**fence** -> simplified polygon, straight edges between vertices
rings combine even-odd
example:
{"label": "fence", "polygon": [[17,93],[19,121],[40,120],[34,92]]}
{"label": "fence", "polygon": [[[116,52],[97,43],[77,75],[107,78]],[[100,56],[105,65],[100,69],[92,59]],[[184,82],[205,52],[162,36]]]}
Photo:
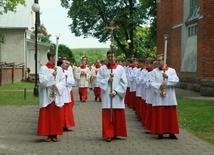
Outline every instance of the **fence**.
{"label": "fence", "polygon": [[2,65],[1,67],[0,65],[0,86],[7,84],[11,84],[14,83],[19,82],[23,79],[25,78],[25,68],[24,64],[23,66],[15,66],[17,65],[10,66],[6,66]]}

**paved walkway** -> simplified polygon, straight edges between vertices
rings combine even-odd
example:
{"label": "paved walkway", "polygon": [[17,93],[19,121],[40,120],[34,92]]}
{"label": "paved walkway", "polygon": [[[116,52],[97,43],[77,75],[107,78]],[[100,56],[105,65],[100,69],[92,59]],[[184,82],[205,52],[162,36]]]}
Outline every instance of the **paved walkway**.
{"label": "paved walkway", "polygon": [[[128,108],[126,109],[128,133],[128,138],[113,141],[110,143],[105,142],[105,140],[101,138],[101,106],[99,102],[94,102],[92,91],[89,91],[89,99],[85,104],[76,100],[74,110],[76,125],[73,129],[73,131],[66,132],[61,136],[59,136],[59,142],[56,143],[52,142],[48,143],[43,140],[47,137],[40,137],[36,136],[38,113],[38,106],[6,106],[0,107],[0,155],[50,155],[48,154],[57,155],[71,155],[75,154],[80,155],[109,155],[113,154],[124,155],[128,155],[132,154],[137,155],[178,155],[184,154],[189,155],[214,155],[214,145],[206,142],[200,139],[188,132],[180,128],[180,133],[178,136],[179,140],[171,140],[166,138],[159,140],[153,135],[147,134],[143,129],[141,124],[136,117],[133,110]],[[73,89],[77,100],[78,99],[76,87]]]}
{"label": "paved walkway", "polygon": [[198,100],[213,100],[214,102],[214,97],[210,97],[200,96],[200,92],[196,92],[182,89],[176,88],[176,94],[177,96],[181,96],[187,98]]}

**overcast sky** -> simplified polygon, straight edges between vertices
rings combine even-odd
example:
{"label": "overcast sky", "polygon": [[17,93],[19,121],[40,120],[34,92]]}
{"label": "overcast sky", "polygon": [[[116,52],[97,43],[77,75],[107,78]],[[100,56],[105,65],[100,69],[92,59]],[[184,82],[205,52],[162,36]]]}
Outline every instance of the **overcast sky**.
{"label": "overcast sky", "polygon": [[56,42],[56,34],[60,34],[59,43],[59,44],[63,44],[71,48],[96,48],[103,47],[107,48],[110,46],[110,42],[104,43],[99,43],[99,41],[98,40],[94,38],[90,38],[76,37],[71,32],[68,26],[70,23],[71,25],[71,19],[67,17],[67,11],[66,9],[61,7],[60,2],[60,0],[39,0],[40,9],[41,13],[42,13],[40,17],[41,19],[41,23],[44,24],[48,31],[48,33],[52,35],[51,39],[55,44]]}

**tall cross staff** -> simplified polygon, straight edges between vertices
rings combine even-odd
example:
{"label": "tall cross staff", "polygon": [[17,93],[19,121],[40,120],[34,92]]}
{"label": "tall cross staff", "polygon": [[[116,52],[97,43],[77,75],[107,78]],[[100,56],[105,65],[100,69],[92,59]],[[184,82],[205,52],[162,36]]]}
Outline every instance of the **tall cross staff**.
{"label": "tall cross staff", "polygon": [[[111,37],[110,41],[111,41],[110,47],[111,55],[111,71],[110,76],[112,79],[114,75],[113,72],[113,68],[112,70],[113,66],[112,68],[113,62],[113,43],[114,39],[113,35],[114,29],[120,28],[118,26],[114,26],[114,22],[112,20],[110,23],[110,26],[105,26],[107,27],[105,28],[110,30]],[[112,124],[112,98],[110,95],[110,121]],[[111,81],[110,90],[110,94],[113,90],[113,84]]]}

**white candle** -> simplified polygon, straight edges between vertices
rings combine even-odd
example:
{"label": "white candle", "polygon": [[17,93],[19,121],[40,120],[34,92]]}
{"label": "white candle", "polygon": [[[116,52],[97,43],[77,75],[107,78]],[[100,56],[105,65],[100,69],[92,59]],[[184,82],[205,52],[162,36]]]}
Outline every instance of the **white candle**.
{"label": "white candle", "polygon": [[165,41],[164,48],[164,69],[166,67],[166,63],[167,55],[167,44],[168,34],[165,34],[164,37]]}
{"label": "white candle", "polygon": [[55,61],[55,66],[57,66],[58,56],[58,46],[59,36],[61,35],[56,35],[56,49],[55,58],[56,56]]}

